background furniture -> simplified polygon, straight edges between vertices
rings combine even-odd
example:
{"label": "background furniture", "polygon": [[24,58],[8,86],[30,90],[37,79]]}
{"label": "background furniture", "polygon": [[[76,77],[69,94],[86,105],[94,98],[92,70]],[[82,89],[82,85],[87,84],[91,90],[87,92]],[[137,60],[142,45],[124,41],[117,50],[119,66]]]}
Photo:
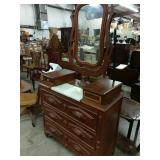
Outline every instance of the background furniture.
{"label": "background furniture", "polygon": [[129,122],[129,127],[127,135],[127,138],[130,138],[132,130],[133,124],[134,121],[138,121],[138,125],[136,131],[134,141],[136,141],[137,136],[139,127],[140,119],[140,105],[137,101],[127,98],[124,97],[122,103],[122,107],[121,109],[120,116],[125,119]]}
{"label": "background furniture", "polygon": [[48,56],[48,64],[51,63],[57,63],[58,64],[60,62],[61,58],[61,52],[57,51],[53,51],[53,50],[48,48],[47,47],[46,52]]}
{"label": "background furniture", "polygon": [[112,58],[111,60],[111,64],[112,62],[114,67],[115,67],[119,65],[120,64],[128,64],[129,56],[129,45],[127,44],[115,44],[113,48]]}
{"label": "background furniture", "polygon": [[34,107],[37,107],[37,94],[35,93],[20,93],[20,100],[21,114],[27,109],[29,112],[32,122],[32,126],[35,127],[35,116],[33,115],[34,109]]}
{"label": "background furniture", "polygon": [[140,102],[140,83],[135,83],[133,86],[132,84],[131,93],[130,97],[134,100],[138,102]]}
{"label": "background furniture", "polygon": [[[125,152],[127,152],[129,154],[134,154],[140,151],[140,145],[139,143],[137,147],[136,144],[136,143],[138,135],[140,124],[140,104],[134,100],[129,98],[125,98],[125,96],[122,101],[122,106],[120,114],[120,117],[123,118],[129,122],[129,126],[127,134],[127,137],[125,137],[119,134],[118,141],[118,147]],[[136,120],[137,122],[136,129],[134,134],[134,138],[132,141],[131,138],[130,140],[133,126],[133,124]]]}
{"label": "background furniture", "polygon": [[61,41],[62,47],[64,52],[68,52],[69,47],[70,43],[69,45],[70,41],[70,39],[71,31],[72,27],[66,27],[64,28],[60,28],[61,34]]}
{"label": "background furniture", "polygon": [[33,70],[35,68],[39,68],[41,63],[40,61],[41,59],[41,52],[39,51],[31,51],[30,53],[32,58],[32,62],[31,63],[23,64],[22,67],[26,69],[27,69],[27,78],[29,74],[30,78],[31,78],[31,70]]}
{"label": "background furniture", "polygon": [[23,80],[20,80],[20,92],[23,93],[27,92],[31,92],[31,90],[32,86],[27,82]]}
{"label": "background furniture", "polygon": [[131,54],[131,56],[129,68],[134,69],[136,69],[139,73],[140,71],[140,51],[133,51]]}
{"label": "background furniture", "polygon": [[56,63],[58,64],[61,59],[61,54],[63,50],[62,47],[62,45],[56,34],[53,34],[49,42],[49,44],[47,48],[46,47],[46,52],[48,56],[48,63],[53,62],[51,63]]}
{"label": "background furniture", "polygon": [[[129,126],[127,135],[127,139],[126,140],[123,136],[122,140],[117,140],[122,142],[119,143],[123,144],[120,148],[125,151],[130,153],[131,155],[132,151],[134,153],[140,150],[140,145],[137,146],[139,147],[135,147],[135,142],[136,142],[140,124],[140,87],[139,83],[136,83],[140,80],[138,80],[139,76],[139,72],[135,69],[131,69],[127,68],[128,69],[112,69],[111,73],[110,74],[110,78],[114,80],[119,80],[117,81],[123,82],[123,84],[131,87],[131,91],[130,96],[132,98],[126,98],[124,97],[122,101],[122,105],[121,109],[120,116],[121,117],[125,119],[129,122]],[[134,121],[137,121],[138,120],[133,143],[130,139],[131,134],[133,126]]]}
{"label": "background furniture", "polygon": [[122,84],[132,87],[135,83],[139,82],[139,72],[137,70],[133,69],[127,69],[129,68],[123,69],[114,69],[112,68],[108,70],[107,75],[108,75],[110,79],[115,80],[122,82],[124,83]]}

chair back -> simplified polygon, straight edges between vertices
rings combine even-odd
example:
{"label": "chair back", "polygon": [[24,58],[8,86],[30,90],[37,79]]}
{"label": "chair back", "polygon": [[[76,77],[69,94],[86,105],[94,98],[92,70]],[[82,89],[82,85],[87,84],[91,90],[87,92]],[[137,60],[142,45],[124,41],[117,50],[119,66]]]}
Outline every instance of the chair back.
{"label": "chair back", "polygon": [[140,85],[136,84],[132,86],[131,91],[131,95],[130,95],[132,99],[133,99],[138,102],[140,102]]}
{"label": "chair back", "polygon": [[140,70],[140,51],[133,51],[131,55],[130,66],[130,68]]}
{"label": "chair back", "polygon": [[35,68],[40,68],[41,62],[41,52],[39,51],[32,51],[31,54],[32,58],[32,62]]}
{"label": "chair back", "polygon": [[128,64],[129,54],[129,46],[125,44],[117,44],[113,47],[112,60],[112,61],[115,67],[119,65],[120,64]]}

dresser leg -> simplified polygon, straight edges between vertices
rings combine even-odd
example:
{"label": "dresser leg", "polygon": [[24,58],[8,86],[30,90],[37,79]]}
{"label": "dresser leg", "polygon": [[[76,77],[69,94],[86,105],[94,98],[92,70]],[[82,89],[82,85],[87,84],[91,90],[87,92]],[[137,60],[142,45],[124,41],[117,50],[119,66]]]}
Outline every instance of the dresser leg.
{"label": "dresser leg", "polygon": [[45,132],[44,132],[46,137],[49,137],[47,138],[52,137],[49,133]]}

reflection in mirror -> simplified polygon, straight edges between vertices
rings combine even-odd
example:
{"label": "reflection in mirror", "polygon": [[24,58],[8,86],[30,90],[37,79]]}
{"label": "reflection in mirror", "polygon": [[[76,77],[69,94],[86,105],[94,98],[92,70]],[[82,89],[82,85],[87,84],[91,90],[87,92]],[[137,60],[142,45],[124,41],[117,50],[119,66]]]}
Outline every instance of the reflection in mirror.
{"label": "reflection in mirror", "polygon": [[66,53],[62,53],[61,56],[61,61],[64,62],[69,62],[69,57],[67,53],[65,52]]}
{"label": "reflection in mirror", "polygon": [[88,5],[84,5],[86,6],[81,7],[79,11],[78,18],[78,47],[77,54],[80,60],[84,62],[87,62],[91,64],[96,64],[98,60],[99,54],[100,37],[100,33],[102,20],[103,12],[103,7],[100,5],[94,6]]}
{"label": "reflection in mirror", "polygon": [[[138,34],[135,34],[134,32],[135,26],[134,28],[132,20],[128,19],[124,17],[114,17],[114,20],[113,18],[111,23],[110,30],[110,36],[112,40],[112,43],[115,44],[130,44],[134,43],[137,38],[138,40]],[[138,29],[138,23],[136,23],[137,25],[136,24],[136,29]]]}

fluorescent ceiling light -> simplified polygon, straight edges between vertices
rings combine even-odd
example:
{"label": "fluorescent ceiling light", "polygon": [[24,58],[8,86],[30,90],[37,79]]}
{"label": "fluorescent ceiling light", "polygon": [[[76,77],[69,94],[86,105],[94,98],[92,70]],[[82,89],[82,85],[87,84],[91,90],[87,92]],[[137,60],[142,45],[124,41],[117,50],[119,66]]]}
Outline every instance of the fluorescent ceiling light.
{"label": "fluorescent ceiling light", "polygon": [[135,12],[140,12],[138,10],[134,5],[130,4],[120,4],[120,6],[124,7],[131,10]]}

